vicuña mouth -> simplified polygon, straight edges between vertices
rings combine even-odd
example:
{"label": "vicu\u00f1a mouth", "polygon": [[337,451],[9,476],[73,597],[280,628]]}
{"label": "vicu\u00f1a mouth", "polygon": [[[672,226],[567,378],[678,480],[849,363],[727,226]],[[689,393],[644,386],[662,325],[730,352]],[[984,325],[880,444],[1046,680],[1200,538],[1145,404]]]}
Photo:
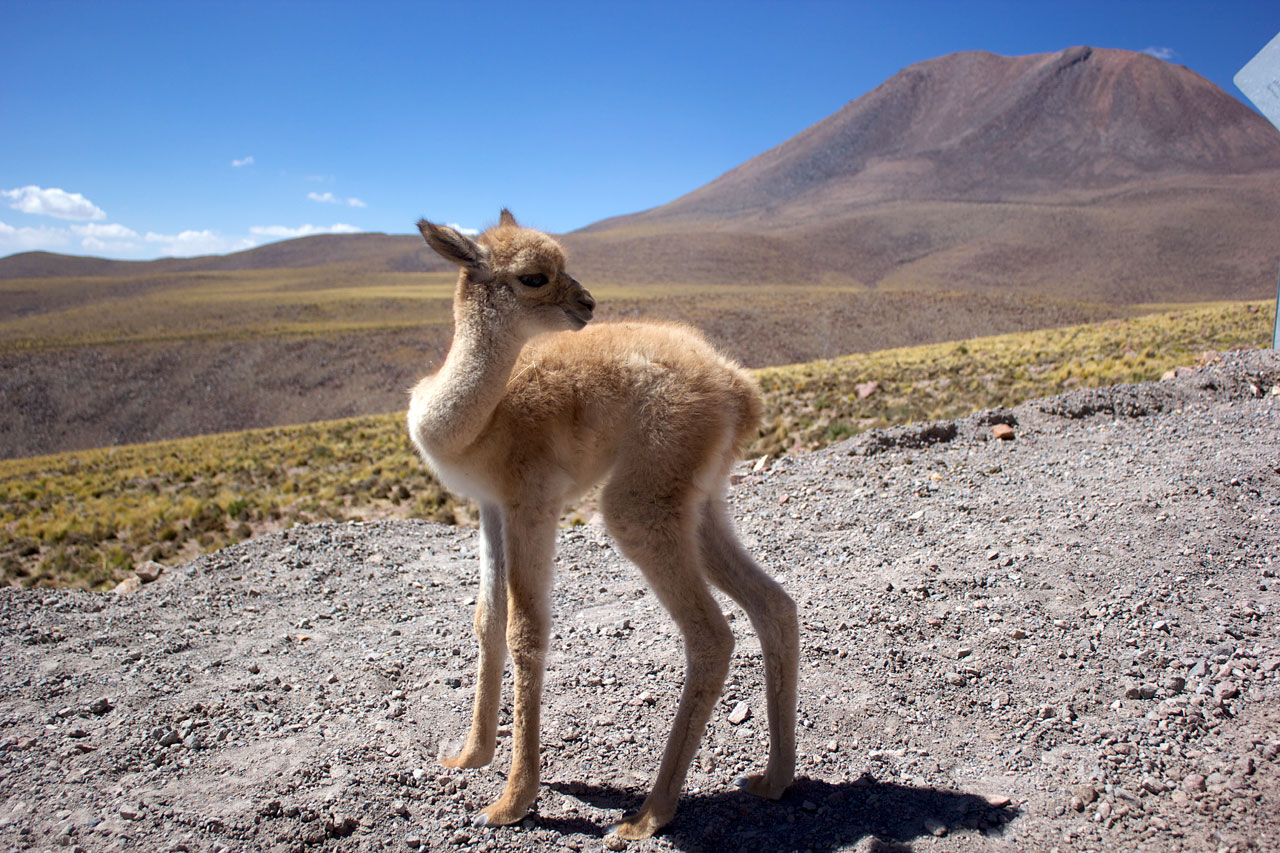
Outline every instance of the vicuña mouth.
{"label": "vicu\u00f1a mouth", "polygon": [[592,318],[592,313],[580,313],[565,309],[565,313],[568,318],[575,329],[580,329],[589,323]]}

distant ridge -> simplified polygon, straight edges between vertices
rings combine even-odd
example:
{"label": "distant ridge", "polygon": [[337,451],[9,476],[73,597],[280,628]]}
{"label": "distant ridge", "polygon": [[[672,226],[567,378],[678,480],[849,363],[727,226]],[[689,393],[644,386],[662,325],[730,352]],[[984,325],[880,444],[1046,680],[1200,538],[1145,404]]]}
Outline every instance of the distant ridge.
{"label": "distant ridge", "polygon": [[281,241],[230,254],[137,261],[117,260],[42,252],[26,252],[0,258],[0,279],[58,277],[119,277],[207,271],[238,271],[262,269],[292,269],[333,265],[363,265],[374,271],[409,272],[446,270],[447,264],[425,248],[419,236],[363,233],[316,235]]}

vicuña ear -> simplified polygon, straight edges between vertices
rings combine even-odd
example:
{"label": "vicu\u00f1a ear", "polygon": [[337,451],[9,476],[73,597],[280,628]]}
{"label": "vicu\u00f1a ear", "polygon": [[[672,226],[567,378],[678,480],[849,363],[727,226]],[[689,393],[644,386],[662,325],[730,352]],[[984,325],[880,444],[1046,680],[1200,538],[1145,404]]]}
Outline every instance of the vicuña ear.
{"label": "vicu\u00f1a ear", "polygon": [[476,278],[485,279],[490,276],[489,257],[489,250],[465,235],[448,226],[437,225],[422,218],[418,223],[419,229],[429,247],[445,259],[471,271]]}
{"label": "vicu\u00f1a ear", "polygon": [[513,215],[509,209],[504,208],[501,210],[499,224],[505,226],[509,226],[518,227],[517,223]]}

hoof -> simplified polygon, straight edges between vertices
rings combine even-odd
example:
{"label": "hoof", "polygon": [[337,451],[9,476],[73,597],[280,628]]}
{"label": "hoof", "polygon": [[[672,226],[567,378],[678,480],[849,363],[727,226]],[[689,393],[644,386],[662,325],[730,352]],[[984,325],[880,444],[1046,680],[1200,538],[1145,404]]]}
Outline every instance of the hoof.
{"label": "hoof", "polygon": [[791,783],[783,784],[769,783],[763,774],[756,775],[742,776],[735,780],[735,785],[740,789],[755,796],[771,800],[779,800]]}
{"label": "hoof", "polygon": [[437,757],[437,761],[441,766],[454,769],[467,768],[476,768],[488,765],[492,759],[492,752],[484,753],[480,751],[463,749],[456,754],[448,755],[442,751]]}
{"label": "hoof", "polygon": [[471,822],[474,827],[493,827],[513,825],[523,820],[528,814],[528,809],[510,809],[502,807],[500,803],[495,804],[477,813]]}
{"label": "hoof", "polygon": [[609,834],[628,841],[639,840],[651,837],[669,822],[670,818],[664,820],[643,812],[637,812],[625,816],[621,821],[609,827]]}

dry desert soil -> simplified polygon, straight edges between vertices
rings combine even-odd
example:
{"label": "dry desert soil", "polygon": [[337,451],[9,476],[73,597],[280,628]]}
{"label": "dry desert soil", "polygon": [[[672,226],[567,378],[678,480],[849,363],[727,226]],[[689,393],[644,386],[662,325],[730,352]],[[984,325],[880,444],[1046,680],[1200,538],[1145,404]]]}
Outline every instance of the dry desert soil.
{"label": "dry desert soil", "polygon": [[[1248,351],[1159,383],[1078,392],[964,419],[867,434],[820,452],[740,468],[730,495],[743,540],[794,595],[803,613],[799,780],[781,802],[760,802],[734,789],[733,778],[763,765],[765,736],[759,647],[739,613],[734,666],[673,822],[659,837],[629,845],[637,851],[865,851],[1280,850],[1280,387],[1280,357]],[[473,828],[469,819],[501,790],[510,735],[491,769],[444,771],[433,759],[465,734],[476,661],[470,614],[477,588],[475,531],[415,521],[299,527],[202,557],[130,593],[0,590],[0,848],[89,851],[592,851],[625,847],[606,828],[640,800],[659,757],[683,673],[682,647],[667,617],[597,525],[562,531],[543,729],[543,788],[534,812],[516,828]],[[1012,426],[1012,439],[993,438],[995,424]]]}

